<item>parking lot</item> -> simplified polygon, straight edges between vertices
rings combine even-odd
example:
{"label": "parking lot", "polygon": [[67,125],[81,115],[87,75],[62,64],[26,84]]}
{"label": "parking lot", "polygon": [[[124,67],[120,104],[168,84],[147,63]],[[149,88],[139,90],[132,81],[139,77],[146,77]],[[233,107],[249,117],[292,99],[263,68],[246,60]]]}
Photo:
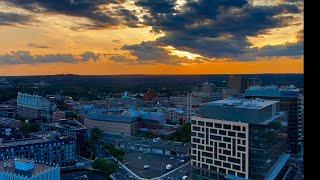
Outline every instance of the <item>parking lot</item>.
{"label": "parking lot", "polygon": [[[165,155],[146,153],[135,151],[126,151],[126,153],[125,157],[127,161],[126,166],[140,177],[145,178],[151,178],[160,176],[169,171],[167,170],[166,169],[166,165],[170,164],[172,165],[172,169],[174,169],[186,163],[185,162],[185,161],[176,157],[169,156]],[[144,168],[145,164],[149,166],[149,168]]]}
{"label": "parking lot", "polygon": [[188,176],[188,179],[191,179],[192,168],[190,163],[186,165],[178,170],[175,171],[169,174],[162,178],[162,180],[178,180],[182,179],[183,176]]}
{"label": "parking lot", "polygon": [[61,173],[61,180],[88,180],[92,179],[97,180],[102,180],[106,179],[102,176],[94,172],[86,170],[79,170],[81,171],[75,170],[77,171],[73,171]]}

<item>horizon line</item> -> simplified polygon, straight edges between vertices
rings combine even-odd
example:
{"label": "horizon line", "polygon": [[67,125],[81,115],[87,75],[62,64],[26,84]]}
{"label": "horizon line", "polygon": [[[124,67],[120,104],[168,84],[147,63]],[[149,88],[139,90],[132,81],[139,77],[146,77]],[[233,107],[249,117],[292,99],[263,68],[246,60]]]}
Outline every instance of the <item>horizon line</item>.
{"label": "horizon line", "polygon": [[27,75],[0,75],[0,77],[25,77],[44,76],[197,76],[216,75],[304,75],[304,73],[227,73],[209,74],[170,74],[172,73],[164,74],[80,74],[66,73],[63,73],[59,74],[47,74],[39,75],[41,74]]}

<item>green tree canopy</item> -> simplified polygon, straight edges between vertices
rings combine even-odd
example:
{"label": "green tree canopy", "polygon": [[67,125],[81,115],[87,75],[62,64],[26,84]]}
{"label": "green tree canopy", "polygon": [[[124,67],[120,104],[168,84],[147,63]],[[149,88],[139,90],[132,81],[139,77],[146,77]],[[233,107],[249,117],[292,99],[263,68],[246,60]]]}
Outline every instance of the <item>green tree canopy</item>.
{"label": "green tree canopy", "polygon": [[97,169],[100,173],[106,177],[108,177],[115,172],[116,172],[116,171],[118,167],[116,163],[112,161],[104,159],[96,159],[93,163],[93,168]]}

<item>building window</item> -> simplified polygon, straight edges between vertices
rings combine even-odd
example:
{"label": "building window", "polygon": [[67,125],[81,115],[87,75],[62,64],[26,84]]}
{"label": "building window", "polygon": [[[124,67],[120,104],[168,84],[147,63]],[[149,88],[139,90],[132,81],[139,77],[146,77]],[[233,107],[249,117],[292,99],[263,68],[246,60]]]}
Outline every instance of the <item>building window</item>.
{"label": "building window", "polygon": [[222,136],[210,135],[210,138],[214,140],[219,140],[220,142],[222,138],[220,137]]}
{"label": "building window", "polygon": [[231,164],[229,163],[223,163],[223,167],[230,168],[231,168]]}
{"label": "building window", "polygon": [[202,152],[202,156],[206,157],[211,158],[213,157],[212,153]]}
{"label": "building window", "polygon": [[246,140],[243,140],[242,143],[242,145],[246,145]]}
{"label": "building window", "polygon": [[210,170],[215,171],[217,171],[217,167],[213,166],[210,166]]}
{"label": "building window", "polygon": [[211,159],[206,159],[206,163],[213,164],[213,160]]}
{"label": "building window", "polygon": [[200,139],[196,138],[192,138],[193,142],[198,143],[200,143]]}
{"label": "building window", "polygon": [[246,136],[245,133],[238,133],[238,137],[243,138],[247,137]]}
{"label": "building window", "polygon": [[231,129],[231,125],[224,124],[224,126],[223,124],[224,129]]}
{"label": "building window", "polygon": [[229,131],[228,133],[228,137],[229,136],[235,137],[236,135],[236,133],[231,131]]}
{"label": "building window", "polygon": [[223,141],[227,142],[231,142],[231,138],[225,137],[223,137]]}
{"label": "building window", "polygon": [[200,131],[200,127],[194,126],[193,125],[193,130],[196,131]]}
{"label": "building window", "polygon": [[214,161],[214,164],[218,166],[221,166],[221,162],[219,161]]}
{"label": "building window", "polygon": [[222,128],[222,124],[218,123],[215,123],[215,127],[218,128]]}
{"label": "building window", "polygon": [[203,138],[204,138],[204,134],[200,133],[198,133],[198,137]]}
{"label": "building window", "polygon": [[241,146],[238,146],[238,150],[244,152],[245,152],[245,147]]}
{"label": "building window", "polygon": [[226,156],[219,155],[219,160],[227,161],[226,160]]}
{"label": "building window", "polygon": [[232,157],[228,157],[228,161],[234,163],[240,164],[240,159],[237,159]]}
{"label": "building window", "polygon": [[219,147],[221,147],[226,148],[226,144],[224,143],[219,143]]}
{"label": "building window", "polygon": [[210,129],[210,133],[215,134],[217,134],[217,130],[215,129]]}
{"label": "building window", "polygon": [[239,170],[240,170],[240,166],[238,165],[232,165],[232,169]]}
{"label": "building window", "polygon": [[213,123],[209,122],[206,122],[206,126],[209,127],[213,127]]}
{"label": "building window", "polygon": [[231,151],[227,150],[223,150],[223,154],[227,155],[231,155]]}
{"label": "building window", "polygon": [[224,173],[225,175],[226,171],[226,170],[222,168],[219,168],[219,172]]}
{"label": "building window", "polygon": [[208,146],[207,145],[206,150],[212,152],[213,150],[213,148]]}
{"label": "building window", "polygon": [[239,126],[233,126],[233,130],[240,131],[241,131],[241,127]]}

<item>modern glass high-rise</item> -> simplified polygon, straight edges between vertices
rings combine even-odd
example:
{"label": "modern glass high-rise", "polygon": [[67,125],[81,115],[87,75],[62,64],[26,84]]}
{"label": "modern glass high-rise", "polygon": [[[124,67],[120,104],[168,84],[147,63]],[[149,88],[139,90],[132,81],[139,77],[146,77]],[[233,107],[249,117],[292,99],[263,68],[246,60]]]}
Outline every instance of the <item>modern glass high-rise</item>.
{"label": "modern glass high-rise", "polygon": [[293,86],[280,87],[274,86],[260,87],[262,86],[253,86],[246,90],[245,94],[245,98],[252,99],[257,98],[261,98],[271,100],[275,100],[280,101],[280,111],[286,111],[288,115],[288,124],[287,128],[288,134],[288,148],[289,152],[293,155],[297,155],[299,152],[299,142],[302,138],[303,108],[303,95],[299,94],[299,90]]}

